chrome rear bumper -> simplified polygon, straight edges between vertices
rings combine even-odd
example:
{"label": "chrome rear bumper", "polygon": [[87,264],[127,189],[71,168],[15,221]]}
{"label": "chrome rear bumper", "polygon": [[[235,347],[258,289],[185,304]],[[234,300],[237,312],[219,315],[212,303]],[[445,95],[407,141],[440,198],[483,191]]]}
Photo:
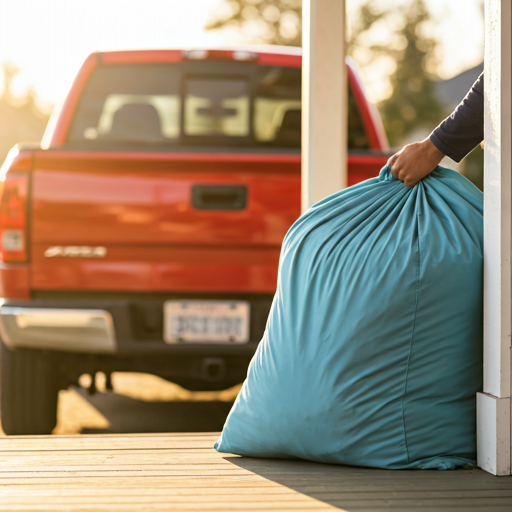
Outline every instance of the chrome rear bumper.
{"label": "chrome rear bumper", "polygon": [[0,311],[0,333],[3,341],[9,348],[27,348],[46,349],[69,352],[96,353],[115,353],[117,347],[114,327],[111,314],[105,310],[85,309],[54,309],[1,306]]}

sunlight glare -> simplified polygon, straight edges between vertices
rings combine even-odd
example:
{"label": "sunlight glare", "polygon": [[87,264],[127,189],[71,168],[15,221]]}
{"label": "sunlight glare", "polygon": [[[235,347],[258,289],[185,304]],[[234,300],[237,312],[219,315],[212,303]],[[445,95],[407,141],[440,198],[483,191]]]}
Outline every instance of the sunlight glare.
{"label": "sunlight glare", "polygon": [[[41,103],[54,103],[63,97],[83,60],[91,51],[142,48],[188,48],[197,46],[227,44],[247,41],[249,33],[242,34],[233,30],[205,31],[204,26],[214,11],[221,12],[225,7],[225,0],[0,0],[0,61],[12,62],[21,69],[12,86],[14,95],[22,96],[30,86],[34,88]],[[436,73],[443,79],[453,76],[481,62],[483,43],[483,22],[481,14],[482,0],[425,0],[433,16],[433,21],[424,27],[427,34],[441,40]],[[378,101],[389,94],[389,82],[387,78],[390,68],[389,62],[378,58],[374,63],[363,67],[362,72],[372,101]],[[392,27],[377,23],[369,41],[385,41]],[[376,6],[382,5],[386,7],[404,5],[408,0],[373,0]],[[364,0],[346,0],[349,17]]]}

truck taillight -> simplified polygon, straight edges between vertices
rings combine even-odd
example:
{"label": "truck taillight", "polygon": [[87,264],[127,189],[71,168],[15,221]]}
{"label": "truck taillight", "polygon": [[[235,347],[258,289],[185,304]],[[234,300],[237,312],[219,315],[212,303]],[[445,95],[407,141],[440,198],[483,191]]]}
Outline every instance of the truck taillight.
{"label": "truck taillight", "polygon": [[19,172],[10,172],[5,175],[4,181],[1,184],[0,211],[0,259],[5,262],[22,262],[27,261],[27,215],[28,183],[29,177],[27,173]]}

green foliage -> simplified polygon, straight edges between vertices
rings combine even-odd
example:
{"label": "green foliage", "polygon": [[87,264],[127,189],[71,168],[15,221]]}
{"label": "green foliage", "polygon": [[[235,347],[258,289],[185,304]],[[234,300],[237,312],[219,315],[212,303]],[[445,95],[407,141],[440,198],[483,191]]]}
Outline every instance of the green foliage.
{"label": "green foliage", "polygon": [[484,155],[483,144],[478,146],[468,155],[464,159],[462,165],[462,174],[481,190],[484,190],[483,174],[484,162]]}
{"label": "green foliage", "polygon": [[430,15],[423,0],[415,0],[402,9],[403,26],[396,32],[402,42],[402,47],[391,47],[379,48],[375,50],[393,57],[396,63],[396,69],[390,78],[393,92],[389,98],[380,103],[379,107],[391,145],[401,143],[404,137],[420,126],[426,126],[432,128],[440,122],[446,114],[435,92],[435,82],[426,69],[428,63],[432,61],[437,42],[433,39],[422,34],[423,25],[430,20]]}
{"label": "green foliage", "polygon": [[239,29],[250,36],[254,42],[282,45],[301,46],[301,35],[302,23],[301,18],[302,0],[228,0],[224,3],[225,11],[216,16],[205,28],[210,29],[217,29],[231,26]]}
{"label": "green foliage", "polygon": [[[359,7],[355,13],[348,18],[347,52],[363,67],[382,57],[391,58],[397,67],[390,77],[392,95],[380,103],[379,107],[390,143],[396,145],[402,142],[406,136],[419,127],[433,128],[446,115],[435,93],[435,81],[427,69],[427,65],[433,63],[437,41],[423,33],[424,25],[432,19],[423,0],[408,0],[400,7],[389,8],[382,2],[368,0]],[[279,44],[300,46],[301,42],[301,0],[226,0],[225,11],[210,22],[206,28],[211,29],[234,27],[241,30],[257,43]],[[371,30],[381,23],[388,36],[384,42],[374,42]]]}
{"label": "green foliage", "polygon": [[[233,27],[249,35],[253,42],[259,43],[294,46],[302,46],[302,0],[225,0],[222,12],[216,13],[212,19],[205,28],[211,30]],[[371,6],[375,2],[370,1],[359,7],[356,15],[349,22],[349,36],[347,42],[347,51],[350,56],[354,49],[361,46],[360,37],[370,29],[372,25],[382,17],[382,12],[376,12]]]}

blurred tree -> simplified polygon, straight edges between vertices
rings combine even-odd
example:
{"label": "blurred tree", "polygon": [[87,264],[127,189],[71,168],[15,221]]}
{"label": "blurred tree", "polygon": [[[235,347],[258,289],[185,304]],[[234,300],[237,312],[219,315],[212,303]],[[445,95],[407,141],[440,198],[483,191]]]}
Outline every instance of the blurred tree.
{"label": "blurred tree", "polygon": [[10,101],[12,98],[10,87],[13,80],[20,70],[19,67],[12,63],[7,61],[4,61],[1,66],[1,69],[3,78],[2,82],[3,88],[0,100],[6,101]]}
{"label": "blurred tree", "polygon": [[41,139],[48,120],[49,115],[41,110],[37,104],[37,96],[33,88],[29,87],[25,94],[21,96],[17,96],[13,95],[11,85],[19,70],[15,64],[8,62],[3,62],[0,66],[0,70],[2,74],[3,89],[0,95],[0,166],[8,152],[16,143],[23,142],[39,142]]}
{"label": "blurred tree", "polygon": [[[302,0],[225,0],[220,10],[205,27],[208,30],[212,30],[230,27],[238,29],[249,35],[253,42],[279,45],[302,46]],[[355,15],[350,17],[348,25],[347,51],[350,56],[356,48],[360,48],[365,45],[361,40],[374,23],[384,16],[387,11],[376,11],[373,7],[374,2],[370,0],[359,7]]]}
{"label": "blurred tree", "polygon": [[249,35],[254,42],[281,45],[301,46],[302,18],[302,0],[226,0],[221,11],[207,24],[206,29],[216,29],[228,27],[235,27]]}
{"label": "blurred tree", "polygon": [[434,53],[437,46],[437,41],[431,37],[425,35],[423,30],[426,23],[431,20],[431,16],[423,0],[416,0],[402,7],[401,12],[403,22],[397,33],[397,44],[381,47],[374,47],[373,51],[392,56],[396,64],[396,69],[390,77],[392,88],[392,93],[390,97],[378,104],[391,145],[395,145],[401,143],[406,135],[419,127],[433,128],[445,117],[446,113],[436,94],[435,87],[435,77],[428,72],[427,66],[433,64],[435,59]]}
{"label": "blurred tree", "polygon": [[[392,88],[392,95],[378,105],[391,144],[396,145],[402,142],[406,136],[419,127],[434,127],[444,116],[445,112],[435,93],[435,78],[426,69],[434,63],[437,40],[424,34],[424,27],[432,18],[423,0],[409,0],[401,6],[386,7],[384,3],[368,0],[359,6],[357,10],[348,17],[347,53],[363,67],[380,58],[392,59],[396,68],[389,78]],[[301,0],[224,0],[223,8],[205,28],[210,29],[233,27],[242,31],[256,43],[279,44],[301,46]],[[383,42],[375,43],[371,31],[379,23],[386,36]]]}

